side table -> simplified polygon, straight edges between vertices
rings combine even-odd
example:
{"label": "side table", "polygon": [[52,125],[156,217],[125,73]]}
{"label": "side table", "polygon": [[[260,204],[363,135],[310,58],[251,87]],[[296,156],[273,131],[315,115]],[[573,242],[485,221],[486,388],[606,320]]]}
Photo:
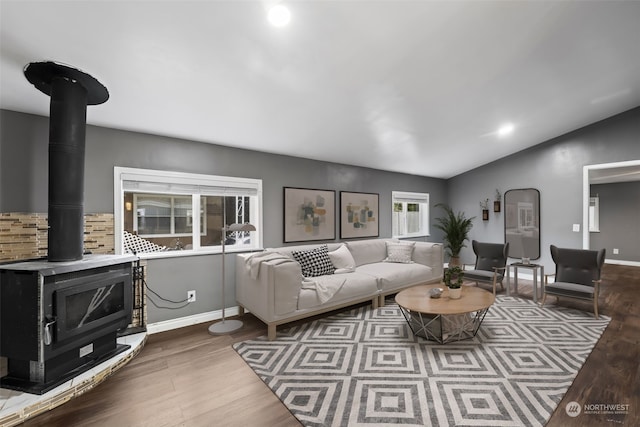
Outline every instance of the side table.
{"label": "side table", "polygon": [[[514,271],[514,286],[516,294],[518,293],[518,269],[520,268],[531,269],[533,274],[533,301],[537,303],[538,301],[539,295],[542,291],[542,286],[544,286],[544,266],[540,264],[525,264],[521,262],[514,262],[507,266],[506,276],[507,280],[507,294],[510,295],[510,268],[513,267]],[[540,291],[538,291],[538,270],[540,273]]]}

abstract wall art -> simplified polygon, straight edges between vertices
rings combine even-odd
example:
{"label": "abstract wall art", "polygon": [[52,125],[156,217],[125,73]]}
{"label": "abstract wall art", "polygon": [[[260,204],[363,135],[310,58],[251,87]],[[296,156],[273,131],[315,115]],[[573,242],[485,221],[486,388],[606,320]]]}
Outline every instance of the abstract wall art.
{"label": "abstract wall art", "polygon": [[340,191],[340,239],[368,237],[378,237],[379,233],[379,195],[375,193],[359,193]]}
{"label": "abstract wall art", "polygon": [[284,187],[284,243],[323,240],[335,240],[335,191],[329,190],[308,189],[302,188]]}

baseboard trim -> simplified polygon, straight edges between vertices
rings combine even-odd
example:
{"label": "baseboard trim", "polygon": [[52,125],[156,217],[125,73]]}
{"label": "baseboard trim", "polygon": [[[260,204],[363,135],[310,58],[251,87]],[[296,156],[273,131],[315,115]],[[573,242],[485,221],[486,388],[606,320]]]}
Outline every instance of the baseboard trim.
{"label": "baseboard trim", "polygon": [[616,259],[605,259],[605,263],[608,264],[613,264],[629,266],[633,266],[640,267],[640,262],[636,261],[614,260]]}
{"label": "baseboard trim", "polygon": [[[147,334],[153,334],[168,331],[201,323],[210,322],[221,319],[222,317],[222,310],[217,310],[209,312],[200,313],[193,315],[147,324]],[[224,309],[226,317],[234,316],[239,314],[239,308],[237,306]]]}

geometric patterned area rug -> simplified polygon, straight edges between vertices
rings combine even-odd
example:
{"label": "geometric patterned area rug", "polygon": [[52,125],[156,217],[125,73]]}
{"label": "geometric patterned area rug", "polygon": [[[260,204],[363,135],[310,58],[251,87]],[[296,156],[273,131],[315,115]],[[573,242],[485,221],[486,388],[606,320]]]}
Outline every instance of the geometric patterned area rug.
{"label": "geometric patterned area rug", "polygon": [[395,302],[389,299],[386,306],[375,310],[368,306],[357,308],[278,332],[276,340],[269,341],[264,337],[235,344],[235,350],[304,426],[451,426],[541,426],[546,424],[611,319],[602,315],[597,321],[592,313],[548,305],[542,309],[530,300],[498,295],[475,337],[464,341],[440,344],[414,336]]}

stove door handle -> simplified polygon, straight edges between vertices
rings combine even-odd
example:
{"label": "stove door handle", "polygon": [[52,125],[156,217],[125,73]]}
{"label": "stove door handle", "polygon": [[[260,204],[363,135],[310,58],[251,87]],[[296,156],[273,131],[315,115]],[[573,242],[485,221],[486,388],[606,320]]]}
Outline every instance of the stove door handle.
{"label": "stove door handle", "polygon": [[52,336],[53,332],[52,333],[53,326],[56,322],[56,318],[52,319],[48,318],[47,319],[44,326],[44,344],[47,345],[51,345],[51,344],[53,340]]}

